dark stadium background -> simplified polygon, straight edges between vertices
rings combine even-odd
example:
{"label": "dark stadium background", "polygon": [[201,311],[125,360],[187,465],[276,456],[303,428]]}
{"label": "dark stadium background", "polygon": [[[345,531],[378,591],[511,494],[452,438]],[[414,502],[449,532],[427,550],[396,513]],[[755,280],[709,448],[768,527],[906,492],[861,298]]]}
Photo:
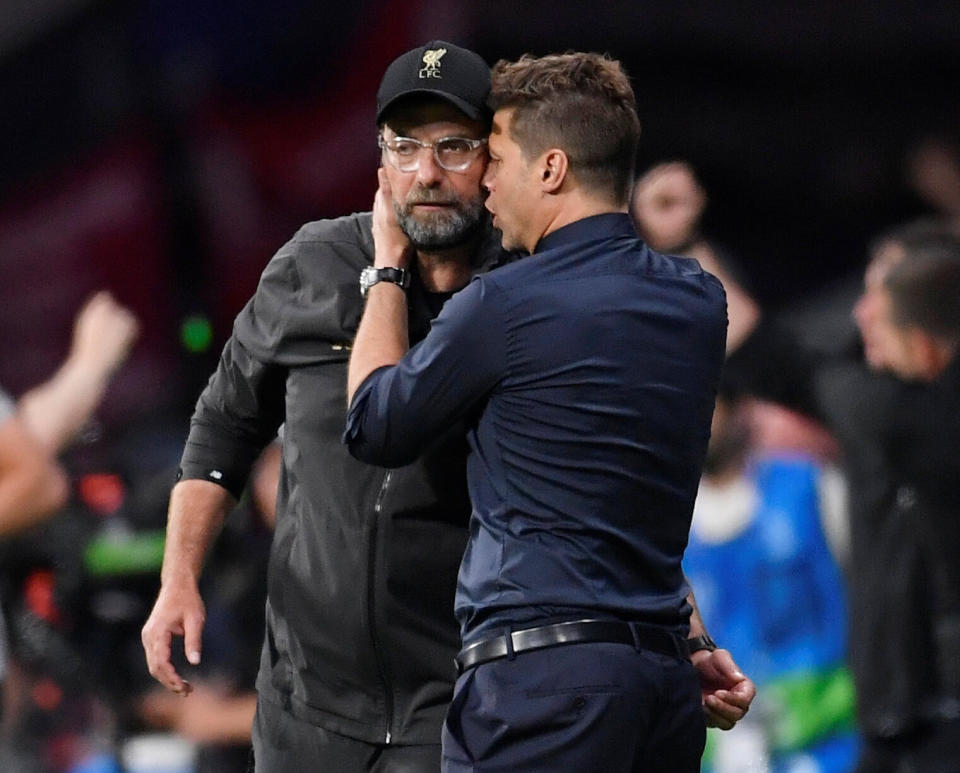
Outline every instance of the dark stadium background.
{"label": "dark stadium background", "polygon": [[[610,2],[358,0],[342,4],[315,0],[4,0],[0,14],[0,383],[15,394],[47,377],[68,348],[71,319],[85,295],[105,285],[140,315],[145,330],[135,355],[112,389],[102,416],[105,428],[167,417],[183,432],[188,412],[264,263],[303,221],[368,208],[375,187],[374,94],[383,67],[403,50],[437,36],[474,48],[488,59],[571,49],[603,50],[624,61],[635,83],[644,130],[640,166],[680,157],[692,161],[711,193],[706,225],[713,236],[739,258],[761,300],[774,308],[796,302],[859,270],[870,234],[925,209],[904,182],[904,156],[922,135],[960,135],[960,4],[942,2],[674,2]],[[211,325],[212,340],[183,344],[182,325],[190,317]]]}

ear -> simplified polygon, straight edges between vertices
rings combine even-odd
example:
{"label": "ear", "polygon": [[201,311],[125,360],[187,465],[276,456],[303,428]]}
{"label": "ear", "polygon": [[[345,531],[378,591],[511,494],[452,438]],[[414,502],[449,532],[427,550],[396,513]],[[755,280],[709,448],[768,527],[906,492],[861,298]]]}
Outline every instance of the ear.
{"label": "ear", "polygon": [[566,153],[562,150],[557,148],[550,148],[541,155],[538,165],[539,180],[541,190],[547,194],[557,193],[568,176],[569,170],[569,160]]}
{"label": "ear", "polygon": [[951,351],[943,342],[923,329],[916,327],[910,327],[907,331],[909,349],[912,353],[915,373],[924,380],[934,380],[950,362]]}

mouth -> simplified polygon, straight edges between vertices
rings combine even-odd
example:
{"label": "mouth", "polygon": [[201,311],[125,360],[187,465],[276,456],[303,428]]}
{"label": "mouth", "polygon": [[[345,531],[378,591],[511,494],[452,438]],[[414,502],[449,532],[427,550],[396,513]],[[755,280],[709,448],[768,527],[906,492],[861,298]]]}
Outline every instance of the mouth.
{"label": "mouth", "polygon": [[453,208],[457,205],[451,202],[415,202],[410,205],[412,209],[415,209],[423,211],[439,211]]}

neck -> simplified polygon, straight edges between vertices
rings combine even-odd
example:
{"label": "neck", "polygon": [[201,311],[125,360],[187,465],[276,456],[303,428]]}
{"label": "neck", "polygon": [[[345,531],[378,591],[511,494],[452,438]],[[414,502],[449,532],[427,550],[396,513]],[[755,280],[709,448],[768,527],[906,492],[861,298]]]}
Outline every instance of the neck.
{"label": "neck", "polygon": [[557,207],[550,213],[543,228],[533,244],[528,246],[530,252],[534,251],[539,241],[551,233],[565,226],[589,217],[602,214],[628,213],[627,204],[619,205],[603,199],[598,199],[576,195],[569,195],[557,202]]}
{"label": "neck", "polygon": [[418,270],[422,283],[428,291],[437,293],[458,291],[468,283],[472,275],[472,262],[477,250],[477,240],[473,240],[467,245],[442,251],[430,252],[417,251]]}

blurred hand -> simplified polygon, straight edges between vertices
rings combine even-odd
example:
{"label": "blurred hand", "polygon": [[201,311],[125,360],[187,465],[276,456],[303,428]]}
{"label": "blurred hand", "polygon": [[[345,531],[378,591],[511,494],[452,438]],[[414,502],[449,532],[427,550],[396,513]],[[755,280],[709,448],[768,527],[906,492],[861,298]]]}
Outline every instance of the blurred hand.
{"label": "blurred hand", "polygon": [[164,582],[152,611],[141,633],[141,637],[149,672],[161,684],[173,692],[183,696],[189,695],[193,688],[176,670],[171,661],[172,642],[174,636],[182,636],[185,654],[189,663],[196,665],[200,664],[202,632],[205,620],[205,607],[195,582],[186,578],[178,580],[168,580]]}
{"label": "blurred hand", "polygon": [[704,190],[697,180],[690,165],[685,162],[671,162],[655,166],[640,178],[635,186],[633,202],[633,213],[642,236],[653,249],[668,252],[688,243],[695,237],[707,199]]}
{"label": "blurred hand", "polygon": [[375,245],[375,256],[374,265],[379,268],[388,267],[409,268],[412,249],[408,238],[399,227],[392,201],[390,185],[385,170],[381,167],[378,171],[379,186],[373,205],[372,232]]}
{"label": "blurred hand", "polygon": [[692,655],[692,661],[700,676],[703,706],[708,726],[729,730],[746,714],[756,694],[756,688],[752,681],[740,672],[730,653],[722,648],[712,652],[700,651]]}
{"label": "blurred hand", "polygon": [[183,700],[169,692],[158,690],[149,693],[142,698],[139,705],[139,712],[144,722],[153,727],[169,730],[197,743],[249,743],[253,718],[256,707],[256,692],[251,691],[238,695],[233,695],[215,685],[197,684],[188,700]]}
{"label": "blurred hand", "polygon": [[701,239],[690,245],[684,252],[684,256],[696,258],[702,268],[717,277],[723,285],[727,298],[728,323],[726,349],[728,353],[736,350],[755,328],[761,318],[761,309],[750,294],[736,281],[728,270],[720,261],[716,253],[709,243]]}
{"label": "blurred hand", "polygon": [[100,291],[90,297],[76,317],[70,354],[70,361],[89,370],[105,380],[113,373],[126,358],[139,332],[139,324],[132,312],[118,303],[108,291]]}

